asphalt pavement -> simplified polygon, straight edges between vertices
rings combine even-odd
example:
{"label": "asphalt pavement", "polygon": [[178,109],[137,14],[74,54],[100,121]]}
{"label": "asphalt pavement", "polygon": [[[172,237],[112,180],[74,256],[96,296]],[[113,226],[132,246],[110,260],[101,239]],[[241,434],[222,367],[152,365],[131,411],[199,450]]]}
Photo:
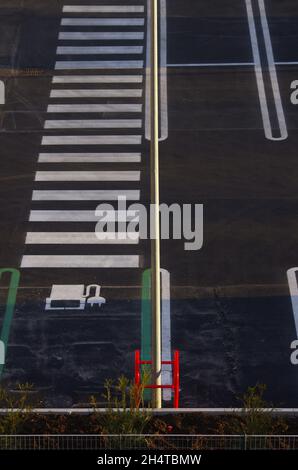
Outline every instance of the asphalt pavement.
{"label": "asphalt pavement", "polygon": [[[2,381],[7,384],[29,381],[43,394],[45,406],[70,406],[87,401],[90,394],[101,393],[105,379],[123,374],[133,378],[134,350],[148,347],[148,324],[144,318],[143,272],[150,267],[150,243],[138,239],[136,243],[100,243],[94,237],[96,207],[102,202],[116,205],[116,195],[128,194],[128,202],[149,203],[150,193],[148,122],[148,6],[146,0],[112,1],[117,10],[87,10],[85,5],[101,7],[111,3],[101,0],[83,1],[1,1],[0,16],[0,79],[6,84],[6,104],[0,108],[1,128],[1,178],[0,267],[20,270],[21,278],[10,332]],[[297,407],[297,368],[290,363],[290,344],[297,336],[286,271],[297,266],[298,240],[297,203],[297,108],[291,102],[291,83],[298,78],[297,30],[298,9],[294,1],[230,0],[206,2],[195,0],[164,0],[160,1],[161,99],[160,183],[161,202],[204,205],[204,241],[200,251],[185,251],[184,240],[163,240],[161,244],[161,266],[170,274],[170,302],[165,302],[164,315],[170,315],[170,327],[162,354],[167,355],[178,349],[181,357],[181,407],[233,407],[248,387],[258,382],[267,384],[266,397],[277,406]],[[1,293],[3,325],[9,277],[3,278]],[[106,303],[92,306],[88,299],[104,297]],[[65,298],[62,308],[57,292]]]}

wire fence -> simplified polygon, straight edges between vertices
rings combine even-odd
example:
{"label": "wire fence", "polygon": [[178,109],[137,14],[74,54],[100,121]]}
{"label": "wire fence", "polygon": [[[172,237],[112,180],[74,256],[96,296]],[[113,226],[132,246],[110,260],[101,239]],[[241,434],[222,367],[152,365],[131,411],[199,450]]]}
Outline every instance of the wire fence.
{"label": "wire fence", "polygon": [[80,435],[0,435],[0,450],[7,450],[115,450],[165,450],[169,451],[196,450],[298,450],[298,436],[294,435],[182,435]]}

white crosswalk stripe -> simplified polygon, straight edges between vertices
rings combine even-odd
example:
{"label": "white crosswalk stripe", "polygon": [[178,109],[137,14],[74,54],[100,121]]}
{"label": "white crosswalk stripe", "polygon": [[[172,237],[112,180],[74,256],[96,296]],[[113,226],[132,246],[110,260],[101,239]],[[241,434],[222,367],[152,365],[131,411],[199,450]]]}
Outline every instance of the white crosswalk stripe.
{"label": "white crosswalk stripe", "polygon": [[141,60],[129,60],[107,61],[104,60],[100,61],[85,61],[57,61],[55,65],[55,70],[81,70],[88,69],[88,70],[92,69],[96,70],[99,69],[143,69],[144,62]]}
{"label": "white crosswalk stripe", "polygon": [[91,5],[93,6],[87,5],[66,5],[62,8],[64,13],[144,13],[144,6],[129,5],[131,6],[121,5]]}
{"label": "white crosswalk stripe", "polygon": [[88,113],[92,112],[97,113],[125,113],[129,112],[138,113],[142,112],[142,104],[126,104],[118,103],[116,104],[93,104],[85,105],[81,104],[77,105],[72,104],[64,105],[56,104],[58,105],[49,105],[47,111],[49,113]]}
{"label": "white crosswalk stripe", "polygon": [[143,46],[59,46],[57,49],[57,55],[78,55],[105,54],[143,54]]}
{"label": "white crosswalk stripe", "polygon": [[85,90],[79,89],[70,89],[56,90],[56,89],[51,91],[50,98],[110,98],[108,97],[124,98],[128,97],[139,98],[142,96],[142,89],[109,89],[91,90],[93,89],[88,90],[84,89]]}
{"label": "white crosswalk stripe", "polygon": [[106,40],[112,41],[119,40],[144,40],[144,33],[140,32],[87,32],[81,31],[79,32],[60,32],[59,36],[59,40]]}
{"label": "white crosswalk stripe", "polygon": [[61,26],[144,26],[144,18],[64,18],[61,22]]}
{"label": "white crosswalk stripe", "polygon": [[39,158],[40,163],[81,163],[98,163],[102,162],[115,163],[139,163],[141,160],[141,153],[110,153],[40,153]]}
{"label": "white crosswalk stripe", "polygon": [[88,75],[90,76],[84,75],[73,75],[71,76],[67,75],[62,76],[53,76],[53,83],[59,83],[57,84],[66,83],[142,83],[143,79],[142,75]]}
{"label": "white crosswalk stripe", "polygon": [[124,120],[100,119],[102,120],[47,120],[44,125],[45,129],[55,129],[78,128],[123,128],[121,129],[130,128],[142,128],[142,121],[130,119]]}
{"label": "white crosswalk stripe", "polygon": [[[141,178],[140,165],[142,158],[144,96],[145,10],[146,2],[128,5],[110,1],[99,5],[93,0],[90,5],[64,5],[57,44],[55,69],[45,123],[32,197],[32,206],[29,217],[29,226],[25,242],[26,250],[21,263],[22,269],[97,269],[140,268],[139,242],[140,234],[134,231],[126,232],[123,224],[133,223],[138,227],[139,211],[116,206],[120,196],[128,201],[141,201],[140,182]],[[97,231],[98,222],[114,224],[103,231]],[[98,210],[98,204],[105,204],[105,209]]]}

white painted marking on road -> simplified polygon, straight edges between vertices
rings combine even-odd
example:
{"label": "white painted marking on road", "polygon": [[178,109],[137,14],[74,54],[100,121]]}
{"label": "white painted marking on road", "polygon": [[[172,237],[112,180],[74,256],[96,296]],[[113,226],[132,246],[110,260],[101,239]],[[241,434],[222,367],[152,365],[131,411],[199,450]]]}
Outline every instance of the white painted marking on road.
{"label": "white painted marking on road", "polygon": [[111,113],[128,113],[132,112],[134,113],[138,113],[142,112],[142,104],[130,104],[116,103],[114,104],[90,104],[86,105],[82,104],[75,104],[63,105],[59,104],[55,105],[49,105],[47,111],[49,113]]}
{"label": "white painted marking on road", "polygon": [[143,61],[127,60],[123,60],[121,61],[57,61],[55,65],[55,70],[71,70],[76,69],[74,70],[83,69],[81,70],[88,69],[143,69]]}
{"label": "white painted marking on road", "polygon": [[40,153],[38,162],[43,163],[101,163],[105,162],[118,163],[137,163],[141,162],[141,153]]}
{"label": "white painted marking on road", "polygon": [[106,128],[142,128],[142,119],[127,119],[123,120],[105,119],[101,119],[99,120],[49,120],[45,121],[44,128],[47,129],[62,129],[77,128],[81,129]]}
{"label": "white painted marking on road", "polygon": [[102,76],[96,75],[79,75],[75,76],[71,75],[64,75],[60,76],[53,76],[53,84],[60,83],[58,84],[65,83],[142,83],[143,79],[142,75],[100,75]]}
{"label": "white painted marking on road", "polygon": [[3,341],[1,339],[0,342],[0,365],[4,365],[5,363],[5,345]]}
{"label": "white painted marking on road", "polygon": [[140,171],[37,171],[35,177],[35,181],[140,181]]}
{"label": "white painted marking on road", "polygon": [[145,138],[150,141],[151,139],[151,15],[152,17],[151,8],[151,0],[147,0],[147,29],[146,52],[146,56],[145,79]]}
{"label": "white painted marking on road", "polygon": [[143,54],[143,46],[58,46],[57,49],[57,55],[67,55],[65,54],[73,55],[77,54],[80,55],[89,54],[87,55],[98,54]]}
{"label": "white painted marking on road", "polygon": [[64,18],[61,22],[61,26],[144,26],[144,18]]}
{"label": "white painted marking on road", "polygon": [[275,138],[272,140],[284,140],[288,138],[288,134],[286,122],[283,108],[279,86],[275,64],[275,62],[269,27],[266,12],[264,0],[258,0],[261,14],[261,21],[265,43],[266,50],[270,76],[271,84],[273,92],[278,121],[281,134],[279,138]]}
{"label": "white painted marking on road", "polygon": [[[29,221],[32,222],[98,222],[100,218],[99,215],[96,215],[94,209],[93,211],[83,210],[33,210],[30,212]],[[112,211],[107,210],[105,213],[105,221],[110,222],[115,222],[120,218],[121,221],[126,221],[128,222],[132,220],[137,222],[139,219],[138,211],[131,210],[123,211]]]}
{"label": "white painted marking on road", "polygon": [[143,54],[143,46],[58,46],[56,53],[58,55],[87,55],[98,54],[96,55],[105,54]]}
{"label": "white painted marking on road", "polygon": [[159,141],[165,141],[168,137],[168,96],[167,73],[167,7],[166,0],[160,0],[160,73],[160,130],[161,128],[160,137]]}
{"label": "white painted marking on road", "polygon": [[265,7],[263,0],[258,0],[259,9],[260,11],[261,21],[265,44],[270,77],[274,98],[274,102],[278,120],[279,126],[280,137],[274,137],[270,118],[263,73],[257,34],[254,14],[251,0],[245,0],[247,12],[250,35],[253,54],[258,91],[262,117],[266,139],[276,141],[285,140],[288,136],[287,128],[283,109],[281,99],[279,87],[274,60],[272,47]]}
{"label": "white painted marking on road", "polygon": [[254,66],[254,62],[231,62],[233,63],[228,62],[224,62],[222,63],[167,63],[167,67],[218,67],[229,67],[248,66]]}
{"label": "white painted marking on road", "polygon": [[124,135],[116,136],[118,135],[98,136],[94,136],[90,135],[86,136],[77,136],[79,135],[69,136],[62,135],[60,136],[44,136],[42,140],[42,145],[140,145],[142,141],[142,136],[134,135]]}
{"label": "white painted marking on road", "polygon": [[139,255],[85,255],[26,255],[22,257],[21,268],[93,268],[97,269],[102,268],[139,268]]}
{"label": "white painted marking on road", "polygon": [[298,61],[288,61],[290,62],[285,61],[283,62],[275,62],[276,65],[298,65]]}
{"label": "white painted marking on road", "polygon": [[66,5],[62,8],[64,13],[144,13],[144,6],[132,5]]}
{"label": "white painted marking on road", "polygon": [[[161,305],[162,309],[162,361],[172,361],[171,335],[171,326],[170,283],[170,275],[168,271],[164,269],[161,269],[162,293]],[[167,365],[162,365],[162,384],[167,385],[172,384],[172,365],[171,364]],[[170,401],[172,397],[172,393],[170,389],[164,389],[163,392],[163,399],[166,401]]]}
{"label": "white painted marking on road", "polygon": [[144,32],[89,32],[59,32],[59,40],[110,40],[144,40]]}
{"label": "white painted marking on road", "polygon": [[140,190],[126,190],[120,189],[118,190],[52,190],[34,190],[32,198],[33,201],[60,201],[62,200],[67,201],[76,200],[83,201],[81,200],[90,201],[105,201],[118,200],[119,196],[124,197],[128,200],[140,200]]}
{"label": "white painted marking on road", "polygon": [[142,89],[97,89],[99,90],[91,89],[61,89],[59,90],[55,89],[51,91],[50,96],[52,98],[89,98],[89,97],[93,98],[120,97],[129,97],[140,98],[142,95]]}
{"label": "white painted marking on road", "polygon": [[287,271],[287,275],[290,293],[291,297],[292,307],[295,325],[297,339],[298,337],[298,292],[297,277],[298,267],[294,267],[296,268],[292,268]]}
{"label": "white painted marking on road", "polygon": [[28,232],[26,238],[25,244],[138,244],[139,240],[139,234],[134,232],[130,233],[124,232],[120,233],[110,232],[39,232]]}
{"label": "white painted marking on road", "polygon": [[[160,135],[159,140],[164,142],[168,137],[168,106],[167,73],[167,19],[166,0],[160,0],[160,68],[159,72],[160,90]],[[145,137],[147,140],[151,140],[151,111],[150,107],[151,81],[151,29],[150,25],[151,11],[151,1],[147,0],[147,35],[146,58],[146,78],[145,101]]]}

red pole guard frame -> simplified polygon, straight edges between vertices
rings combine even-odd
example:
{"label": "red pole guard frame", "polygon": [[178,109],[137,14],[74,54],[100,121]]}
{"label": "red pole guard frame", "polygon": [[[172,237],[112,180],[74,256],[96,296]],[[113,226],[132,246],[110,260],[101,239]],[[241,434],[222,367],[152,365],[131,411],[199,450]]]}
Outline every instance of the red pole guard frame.
{"label": "red pole guard frame", "polygon": [[[162,361],[162,365],[169,365],[169,364],[173,365],[173,370],[172,385],[144,385],[144,388],[151,389],[155,389],[159,388],[164,389],[172,389],[174,393],[174,408],[179,408],[179,401],[180,389],[179,391],[180,383],[180,364],[179,366],[180,356],[179,351],[174,351],[174,356],[173,361]],[[142,361],[141,356],[140,349],[135,352],[135,384],[140,386],[141,380],[141,365],[146,364],[152,364],[152,361]]]}

